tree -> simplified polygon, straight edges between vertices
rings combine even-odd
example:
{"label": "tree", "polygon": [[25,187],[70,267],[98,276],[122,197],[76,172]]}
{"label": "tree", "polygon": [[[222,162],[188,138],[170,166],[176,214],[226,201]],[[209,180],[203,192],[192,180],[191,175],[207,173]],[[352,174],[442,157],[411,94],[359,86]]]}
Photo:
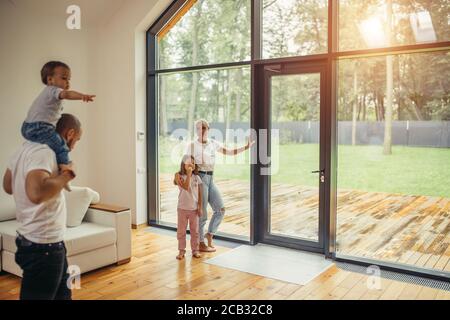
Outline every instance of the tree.
{"label": "tree", "polygon": [[[394,87],[393,80],[393,58],[391,54],[386,57],[386,75],[387,73],[386,82],[386,95],[387,99],[385,113],[385,131],[384,136],[383,155],[392,155],[392,127],[393,105],[393,91]],[[387,17],[386,32],[387,44],[389,47],[392,43],[391,39],[392,35],[392,0],[387,0],[386,6],[387,10]]]}

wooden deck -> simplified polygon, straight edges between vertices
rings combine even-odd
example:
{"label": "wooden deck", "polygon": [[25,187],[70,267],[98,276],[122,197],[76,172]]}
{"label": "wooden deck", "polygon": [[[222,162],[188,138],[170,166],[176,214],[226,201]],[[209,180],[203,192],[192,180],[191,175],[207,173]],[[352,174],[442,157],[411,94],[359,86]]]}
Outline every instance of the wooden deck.
{"label": "wooden deck", "polygon": [[[340,254],[367,258],[450,272],[450,199],[438,197],[412,196],[382,193],[373,193],[350,190],[339,190],[338,195],[338,230],[337,247]],[[317,209],[317,190],[291,185],[277,184],[272,187],[272,232],[309,239],[314,239],[317,235],[318,226]],[[250,200],[248,186],[245,182],[228,180],[216,180],[225,202],[226,214],[219,231],[226,233],[248,237],[250,228],[249,213]],[[161,217],[163,221],[176,223],[176,208],[178,192],[171,182],[171,176],[162,176],[160,185],[161,193]]]}

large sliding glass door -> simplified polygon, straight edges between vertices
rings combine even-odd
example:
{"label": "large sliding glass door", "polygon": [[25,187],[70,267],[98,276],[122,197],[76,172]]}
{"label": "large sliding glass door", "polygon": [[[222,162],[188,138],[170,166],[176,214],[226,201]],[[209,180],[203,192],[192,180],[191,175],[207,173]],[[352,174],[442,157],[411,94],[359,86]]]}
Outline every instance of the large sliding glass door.
{"label": "large sliding glass door", "polygon": [[270,160],[267,177],[269,206],[265,212],[264,221],[264,230],[262,242],[324,253],[325,212],[323,204],[327,201],[324,187],[326,180],[326,142],[325,125],[326,121],[322,121],[327,115],[327,107],[325,95],[326,85],[326,61],[323,62],[309,62],[260,66],[264,71],[264,79],[266,91],[263,95],[265,99],[264,106],[269,109],[268,117],[265,121],[270,132],[268,148]]}

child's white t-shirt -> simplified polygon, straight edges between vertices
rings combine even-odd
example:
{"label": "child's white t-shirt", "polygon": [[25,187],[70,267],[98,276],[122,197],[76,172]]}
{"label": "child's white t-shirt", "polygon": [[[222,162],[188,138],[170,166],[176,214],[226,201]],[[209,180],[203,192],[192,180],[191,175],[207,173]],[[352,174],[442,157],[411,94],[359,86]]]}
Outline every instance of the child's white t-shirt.
{"label": "child's white t-shirt", "polygon": [[[198,202],[199,196],[198,187],[202,184],[202,180],[198,175],[192,174],[190,182],[189,190],[188,191],[178,185],[180,191],[178,199],[178,208],[185,210],[198,210]],[[181,175],[182,180],[185,181],[187,177],[186,175]]]}
{"label": "child's white t-shirt", "polygon": [[30,123],[38,122],[42,122],[49,123],[55,126],[60,118],[63,110],[62,100],[59,99],[59,95],[63,89],[53,86],[46,86],[32,104],[27,115],[25,122]]}

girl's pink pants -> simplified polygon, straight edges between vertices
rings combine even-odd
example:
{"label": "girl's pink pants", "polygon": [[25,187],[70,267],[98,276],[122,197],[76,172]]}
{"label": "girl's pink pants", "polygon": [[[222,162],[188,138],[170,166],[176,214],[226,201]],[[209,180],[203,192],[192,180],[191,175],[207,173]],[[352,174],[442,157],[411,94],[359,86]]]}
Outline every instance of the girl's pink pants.
{"label": "girl's pink pants", "polygon": [[178,218],[177,229],[178,249],[181,250],[186,250],[186,229],[189,222],[190,234],[191,249],[193,253],[199,251],[199,219],[197,210],[186,210],[178,208]]}

